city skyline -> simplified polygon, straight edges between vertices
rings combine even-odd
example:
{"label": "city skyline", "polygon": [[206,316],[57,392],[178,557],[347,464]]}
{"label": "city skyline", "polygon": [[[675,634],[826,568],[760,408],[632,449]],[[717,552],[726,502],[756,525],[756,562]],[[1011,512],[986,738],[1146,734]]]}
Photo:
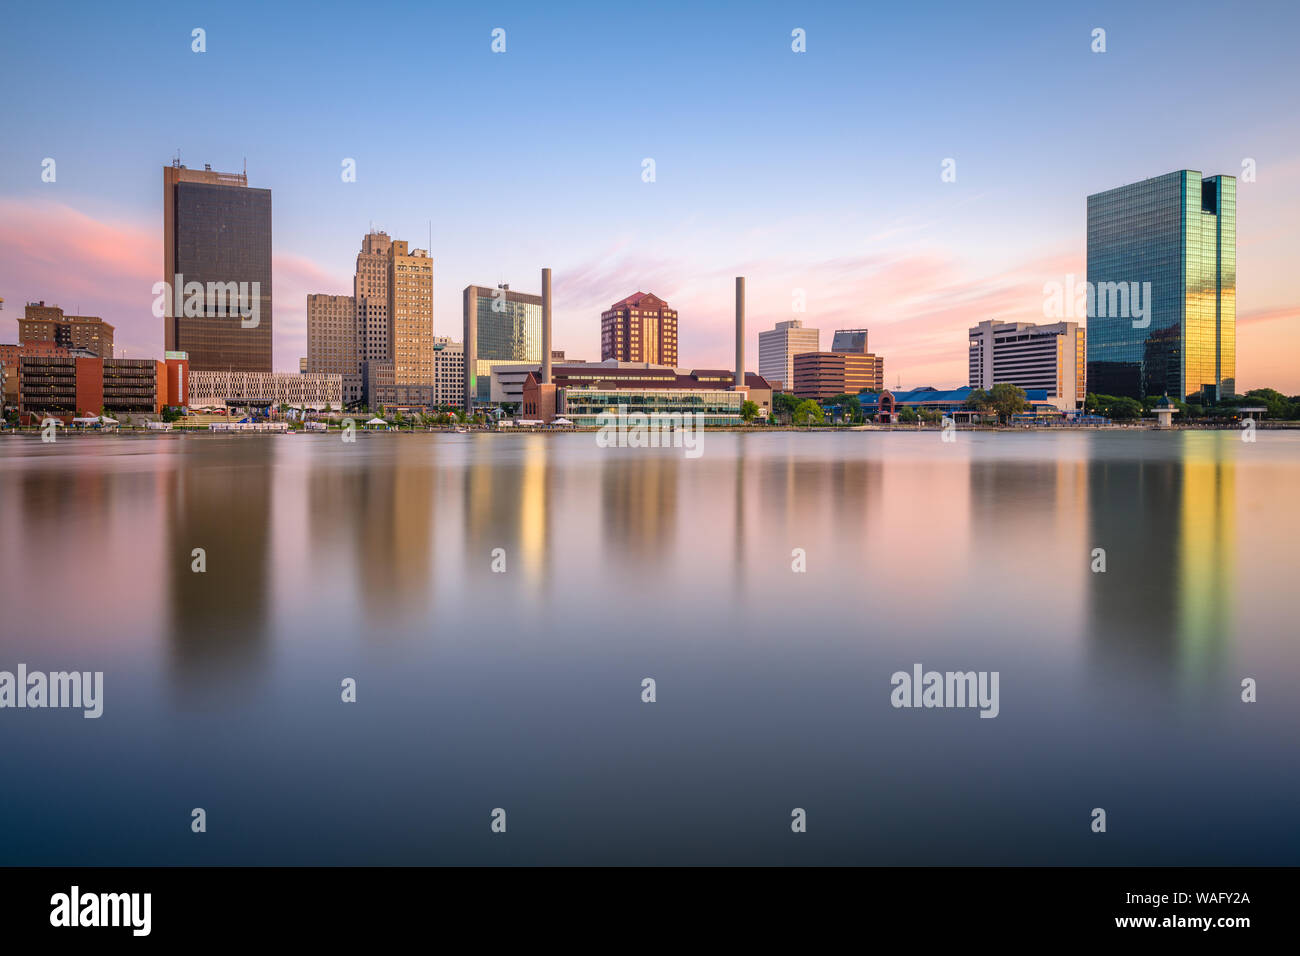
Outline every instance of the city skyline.
{"label": "city skyline", "polygon": [[[1274,20],[1242,18],[1218,56],[1232,87],[1186,90],[1161,72],[1195,36],[1194,24],[1105,6],[1085,20],[1061,11],[1008,20],[993,39],[965,43],[975,11],[947,10],[938,26],[897,10],[874,20],[852,10],[818,18],[764,7],[744,22],[674,6],[634,25],[679,70],[705,63],[737,76],[704,95],[666,74],[594,90],[586,79],[591,57],[555,57],[556,48],[588,49],[629,14],[539,14],[506,6],[492,22],[464,12],[441,16],[436,33],[445,62],[407,66],[420,44],[384,36],[372,48],[390,53],[396,85],[459,75],[471,89],[454,102],[435,100],[426,130],[395,122],[401,106],[371,102],[369,82],[339,86],[312,57],[313,43],[341,41],[347,25],[313,21],[299,43],[242,28],[238,4],[205,19],[207,52],[190,50],[191,13],[110,15],[86,6],[75,75],[55,77],[24,66],[52,27],[32,11],[17,12],[4,47],[12,82],[3,96],[24,134],[0,145],[0,289],[11,304],[39,299],[113,323],[126,355],[160,357],[162,348],[148,307],[161,249],[155,168],[175,156],[192,168],[241,169],[275,196],[274,370],[293,372],[306,349],[306,295],[348,292],[357,238],[370,224],[429,248],[435,264],[434,334],[458,337],[461,289],[471,282],[529,288],[539,262],[555,266],[555,347],[594,355],[599,313],[631,289],[652,289],[681,312],[681,364],[727,367],[731,356],[730,276],[749,275],[749,352],[757,355],[757,331],[795,317],[822,329],[865,326],[904,383],[960,384],[966,377],[963,343],[969,325],[985,320],[1042,322],[1043,284],[1086,273],[1086,196],[1182,167],[1239,177],[1238,390],[1267,385],[1300,392],[1300,372],[1287,359],[1300,341],[1286,267],[1296,250],[1289,225],[1300,204],[1300,141],[1288,123],[1287,55]],[[448,153],[436,128],[500,110],[534,145],[523,158],[485,148],[469,158]],[[251,79],[225,78],[269,57],[287,75],[277,111],[266,111]],[[1125,130],[1124,151],[1068,150],[1094,112]],[[363,101],[367,118],[304,152],[305,124],[346,114]],[[531,91],[566,104],[558,122],[515,112],[524,76]],[[158,90],[155,69],[129,63],[136,45],[169,48],[162,67],[188,82]],[[626,98],[643,105],[642,131],[611,144],[607,131]],[[158,111],[193,118],[190,85],[204,84],[208,119],[156,121]],[[70,107],[82,70],[100,77],[90,104]],[[127,117],[141,135],[105,137],[103,123]],[[1207,109],[1220,115],[1212,144],[1192,120]],[[1105,55],[1088,50],[1093,20],[1109,29]],[[863,78],[847,72],[868,48],[877,66]],[[792,53],[788,35],[795,26],[807,30],[808,53]],[[490,52],[490,30],[508,30],[507,53]],[[889,85],[890,97],[863,100],[867,80]],[[46,157],[58,161],[56,182],[40,179]],[[341,163],[356,163],[356,182],[341,181]],[[947,158],[956,158],[954,183],[940,179]],[[655,182],[642,181],[645,158],[655,159]],[[271,26],[293,14],[259,10]],[[804,290],[806,312],[792,311],[795,290]],[[1246,158],[1258,163],[1254,182],[1242,176]],[[1070,71],[1054,69],[1066,56],[1082,58]],[[907,114],[923,106],[925,125]]]}

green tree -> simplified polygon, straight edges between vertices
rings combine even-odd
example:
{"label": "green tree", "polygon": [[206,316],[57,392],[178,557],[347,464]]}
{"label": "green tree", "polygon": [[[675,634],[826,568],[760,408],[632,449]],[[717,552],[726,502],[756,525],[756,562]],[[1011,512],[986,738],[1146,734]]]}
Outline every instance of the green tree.
{"label": "green tree", "polygon": [[1295,409],[1292,401],[1275,390],[1270,388],[1257,388],[1247,392],[1245,396],[1247,405],[1262,405],[1268,408],[1268,417],[1275,419],[1290,419],[1295,417]]}
{"label": "green tree", "polygon": [[831,398],[825,404],[829,406],[837,406],[843,419],[852,423],[860,423],[863,419],[861,403],[858,396],[842,393]]}
{"label": "green tree", "polygon": [[1125,396],[1108,396],[1109,400],[1105,413],[1111,419],[1117,421],[1135,420],[1141,417],[1143,411],[1141,403],[1135,399]]}
{"label": "green tree", "polygon": [[898,420],[903,423],[915,423],[920,420],[920,416],[916,409],[909,406],[904,406],[897,414]]}
{"label": "green tree", "polygon": [[792,393],[781,392],[773,394],[772,403],[772,416],[788,424],[793,421],[795,411],[800,402]]}
{"label": "green tree", "polygon": [[743,420],[747,423],[752,422],[759,412],[759,406],[751,400],[743,400],[741,408],[741,415]]}
{"label": "green tree", "polygon": [[1028,409],[1025,390],[1010,383],[996,383],[988,394],[988,401],[993,411],[997,413],[1000,421],[1004,423],[1013,415]]}
{"label": "green tree", "polygon": [[807,399],[800,402],[794,410],[793,420],[796,425],[819,424],[824,423],[825,418],[823,409],[817,402],[811,399]]}

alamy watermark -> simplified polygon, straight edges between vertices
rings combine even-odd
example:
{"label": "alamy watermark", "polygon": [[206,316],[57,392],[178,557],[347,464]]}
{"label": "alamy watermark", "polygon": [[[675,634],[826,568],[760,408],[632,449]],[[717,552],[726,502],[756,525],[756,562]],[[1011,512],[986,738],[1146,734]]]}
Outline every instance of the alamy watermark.
{"label": "alamy watermark", "polygon": [[83,717],[89,719],[99,718],[103,711],[103,672],[58,671],[54,672],[28,671],[26,664],[19,662],[16,673],[0,670],[0,708],[78,708],[83,710]]}
{"label": "alamy watermark", "polygon": [[618,405],[618,412],[602,412],[597,417],[598,430],[596,437],[598,447],[663,448],[672,447],[683,448],[685,457],[698,458],[702,453],[703,429],[703,415],[699,413],[655,413],[627,412],[627,405]]}
{"label": "alamy watermark", "polygon": [[891,703],[894,708],[979,708],[981,718],[996,718],[1000,712],[999,693],[1000,671],[981,671],[953,672],[923,671],[922,665],[916,662],[911,673],[899,671],[891,675]]}
{"label": "alamy watermark", "polygon": [[1151,320],[1151,282],[1107,282],[1093,283],[1086,280],[1077,284],[1074,274],[1066,274],[1064,283],[1051,280],[1043,285],[1044,302],[1043,313],[1045,318],[1068,319],[1107,317],[1132,319],[1133,328],[1148,328]]}
{"label": "alamy watermark", "polygon": [[260,323],[260,308],[261,302],[260,281],[220,282],[185,282],[183,273],[177,273],[174,287],[166,281],[155,282],[152,289],[155,299],[151,308],[156,319],[170,316],[196,317],[239,317],[242,329],[256,328]]}

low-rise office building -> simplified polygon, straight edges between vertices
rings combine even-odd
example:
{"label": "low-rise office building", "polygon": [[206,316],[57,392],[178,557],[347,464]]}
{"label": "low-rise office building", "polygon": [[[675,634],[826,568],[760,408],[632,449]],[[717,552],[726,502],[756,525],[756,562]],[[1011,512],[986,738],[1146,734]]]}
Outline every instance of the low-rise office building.
{"label": "low-rise office building", "polygon": [[229,405],[261,407],[277,407],[281,405],[318,410],[338,410],[342,408],[343,384],[341,375],[324,373],[292,373],[229,371],[191,371],[189,375],[190,406],[197,408],[214,407]]}
{"label": "low-rise office building", "polygon": [[24,355],[41,356],[66,356],[70,354],[69,350],[52,342],[42,341],[36,341],[23,344],[0,344],[0,393],[5,407],[17,407],[20,403],[21,359]]}
{"label": "low-rise office building", "polygon": [[20,362],[20,409],[23,413],[96,414],[102,409],[114,412],[157,414],[166,406],[186,405],[187,359],[174,357],[162,362],[151,359],[104,359],[82,354],[44,355],[22,355]]}
{"label": "low-rise office building", "polygon": [[883,358],[870,353],[833,352],[808,352],[793,356],[794,378],[792,392],[798,398],[822,401],[841,394],[855,394],[865,389],[881,390],[884,384]]}
{"label": "low-rise office building", "polygon": [[[868,419],[883,423],[893,423],[904,408],[937,412],[962,420],[974,420],[988,417],[989,413],[967,408],[966,403],[975,390],[970,386],[953,389],[937,389],[929,386],[906,390],[883,389],[875,392],[863,392],[858,397],[864,416]],[[1031,413],[1037,414],[1055,414],[1059,411],[1051,401],[1046,389],[1026,389],[1026,400]]]}
{"label": "low-rise office building", "polygon": [[[772,388],[761,375],[746,372],[744,392],[732,389],[735,376],[731,370],[698,370],[684,371],[650,363],[607,360],[599,363],[580,363],[553,367],[551,387],[542,385],[538,373],[529,373],[523,386],[521,417],[548,422],[559,415],[581,424],[570,413],[569,395],[573,395],[583,409],[589,408],[597,393],[633,399],[629,404],[662,403],[661,393],[675,393],[681,401],[671,410],[679,412],[696,409],[702,400],[701,395],[727,392],[732,398],[718,401],[708,398],[718,410],[706,412],[710,417],[726,417],[708,424],[730,424],[733,405],[738,423],[743,400],[755,401],[761,415],[770,414]],[[637,394],[652,395],[644,402],[635,399]],[[679,393],[695,393],[693,397]]]}
{"label": "low-rise office building", "polygon": [[585,387],[561,389],[560,415],[579,427],[592,427],[605,424],[605,416],[623,414],[669,415],[690,414],[697,416],[696,423],[703,425],[738,425],[742,423],[742,404],[745,394],[732,390],[669,388],[660,389]]}

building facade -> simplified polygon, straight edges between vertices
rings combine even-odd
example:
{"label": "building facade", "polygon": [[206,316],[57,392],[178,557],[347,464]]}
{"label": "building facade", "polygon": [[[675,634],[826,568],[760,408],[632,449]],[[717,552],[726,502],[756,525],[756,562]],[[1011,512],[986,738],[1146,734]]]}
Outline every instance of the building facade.
{"label": "building facade", "polygon": [[339,410],[342,406],[342,377],[336,374],[253,372],[225,372],[196,370],[191,367],[189,378],[189,405],[194,408],[221,407],[228,405],[277,408],[281,405],[318,410]]}
{"label": "building facade", "polygon": [[650,293],[638,292],[610,306],[601,316],[601,359],[658,364],[676,366],[678,359],[678,313],[669,307],[665,301]]}
{"label": "building facade", "polygon": [[101,358],[113,358],[114,327],[98,317],[90,316],[67,315],[57,306],[46,306],[44,301],[26,304],[23,318],[19,319],[19,341],[21,345],[45,344],[68,349],[83,349]]}
{"label": "building facade", "polygon": [[826,352],[810,352],[794,355],[793,386],[789,389],[797,398],[821,401],[842,394],[853,395],[867,389],[879,391],[884,385],[883,358],[870,353]]}
{"label": "building facade", "polygon": [[391,361],[394,365],[395,384],[432,384],[434,379],[433,288],[433,263],[428,251],[420,249],[408,249],[407,241],[393,240],[389,246],[388,265],[388,310],[392,339]]}
{"label": "building facade", "polygon": [[166,405],[185,405],[185,388],[184,360],[170,358],[164,362],[151,359],[105,359],[83,355],[30,354],[19,357],[21,413],[53,413],[59,415],[98,414],[102,408],[110,412],[156,414]]}
{"label": "building facade", "polygon": [[688,414],[700,416],[696,421],[702,425],[741,425],[744,393],[731,390],[695,389],[595,388],[584,387],[559,389],[559,413],[579,427],[594,427],[604,423],[603,416],[625,414],[667,415]]}
{"label": "building facade", "polygon": [[463,290],[463,327],[465,407],[471,410],[474,403],[488,403],[491,399],[491,371],[496,366],[513,364],[540,365],[542,361],[542,300],[540,296],[512,291],[507,284],[493,288],[470,285]]}
{"label": "building facade", "polygon": [[24,344],[0,344],[0,378],[2,382],[3,402],[6,407],[20,405],[20,373],[21,359],[24,355],[43,356],[65,356],[69,354],[68,349],[46,341],[37,341]]}
{"label": "building facade", "polygon": [[363,238],[362,248],[357,255],[354,278],[354,299],[356,310],[356,325],[358,362],[392,362],[392,332],[389,320],[389,254],[392,240],[385,232],[373,230]]}
{"label": "building facade", "polygon": [[[744,391],[733,390],[734,372],[730,370],[702,370],[680,371],[669,366],[607,360],[599,363],[577,363],[553,367],[551,386],[541,385],[539,372],[528,371],[523,383],[521,413],[525,418],[538,418],[549,423],[552,414],[562,414],[572,419],[565,410],[568,394],[582,394],[587,408],[592,394],[649,395],[692,393],[726,393],[735,397],[735,401],[727,400],[723,414],[729,415],[734,404],[735,416],[740,416],[743,402],[748,399],[758,405],[760,417],[771,413],[772,387],[763,377],[755,373],[746,373]],[[547,389],[554,389],[554,395],[547,395]],[[687,410],[679,406],[676,411]]]}
{"label": "building facade", "polygon": [[164,168],[164,295],[165,350],[187,352],[195,372],[223,370],[270,373],[272,366],[272,213],[270,189],[248,188],[246,173],[234,174],[187,169],[178,162]]}
{"label": "building facade", "polygon": [[[1198,171],[1182,170],[1088,196],[1087,275],[1094,303],[1088,318],[1086,379],[1091,392],[1137,398],[1167,394],[1173,398],[1213,402],[1235,394],[1236,246],[1236,177],[1229,176],[1202,177]],[[1136,307],[1139,295],[1144,301],[1145,315]]]}
{"label": "building facade", "polygon": [[986,320],[969,329],[969,386],[987,391],[996,384],[1007,383],[1026,389],[1044,389],[1054,404],[1064,411],[1084,407],[1087,390],[1086,363],[1086,330],[1074,321],[1040,325],[1032,323]]}
{"label": "building facade", "polygon": [[787,391],[793,389],[794,367],[793,360],[795,355],[808,352],[817,352],[820,348],[820,330],[804,327],[801,320],[796,319],[776,323],[772,330],[759,332],[759,374],[777,388]]}
{"label": "building facade", "polygon": [[308,353],[300,368],[302,372],[341,375],[343,382],[343,398],[346,405],[361,400],[362,386],[358,348],[359,342],[356,297],[349,295],[309,294],[307,298],[307,329]]}

